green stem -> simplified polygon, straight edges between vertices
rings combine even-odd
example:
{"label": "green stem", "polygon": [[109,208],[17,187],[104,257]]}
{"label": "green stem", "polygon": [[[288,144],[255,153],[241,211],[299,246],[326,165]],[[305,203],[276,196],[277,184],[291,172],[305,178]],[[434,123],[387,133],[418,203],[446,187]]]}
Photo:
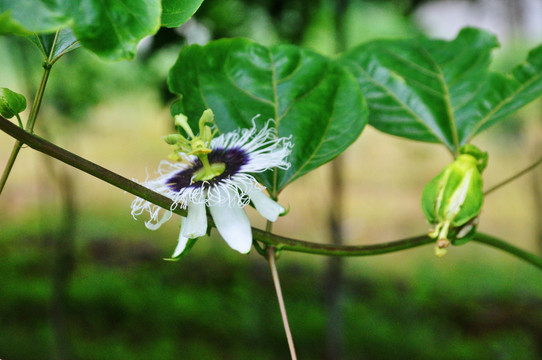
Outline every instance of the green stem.
{"label": "green stem", "polygon": [[18,121],[19,126],[22,128],[24,128],[24,126],[20,117],[19,114],[17,114],[15,115]]}
{"label": "green stem", "polygon": [[384,254],[398,251],[433,243],[435,240],[425,235],[418,236],[394,241],[376,244],[352,246],[346,245],[323,244],[293,239],[273,234],[257,229],[253,228],[253,238],[269,246],[274,246],[279,251],[283,250],[313,254],[331,256],[366,256]]}
{"label": "green stem", "polygon": [[542,269],[542,258],[531,253],[521,249],[514,246],[509,243],[495,237],[482,233],[478,233],[474,236],[473,241],[474,241],[488,245],[499,249],[517,257],[541,269]]}
{"label": "green stem", "polygon": [[[26,131],[32,133],[42,100],[45,89],[50,72],[51,68],[51,64],[45,61],[44,65],[44,72],[30,112],[28,120],[26,126]],[[16,141],[13,148],[1,178],[0,181],[0,194],[1,194],[9,176],[23,143],[20,141]],[[19,122],[20,122],[19,116],[18,118]]]}
{"label": "green stem", "polygon": [[520,177],[536,168],[538,166],[542,163],[542,157],[536,161],[532,164],[523,170],[515,174],[501,182],[495,185],[484,192],[484,195],[487,195],[496,190],[504,186]]}
{"label": "green stem", "polygon": [[44,70],[39,87],[34,100],[25,129],[32,134],[42,101],[44,93],[50,73],[52,66],[49,62],[44,62],[43,65]]}
{"label": "green stem", "polygon": [[[172,207],[172,200],[145,187],[61,148],[33,134],[28,133],[8,120],[0,116],[0,129],[12,137],[36,150],[52,157],[106,182],[168,210]],[[252,228],[254,240],[273,247],[278,251],[284,250],[331,256],[365,256],[389,253],[434,243],[434,239],[426,235],[417,236],[390,242],[368,245],[350,246],[344,245],[322,244],[293,239],[269,233],[259,229]],[[503,241],[488,235],[479,233],[474,237],[475,241],[495,247],[518,257],[542,269],[542,258],[515,247]],[[172,212],[182,216],[187,216],[186,211],[177,206]],[[212,218],[208,221],[212,225]]]}
{"label": "green stem", "polygon": [[4,188],[15,161],[23,143],[19,141],[16,141],[9,158],[1,178],[0,179],[0,195],[2,192],[3,188]]}
{"label": "green stem", "polygon": [[268,220],[267,219],[266,226],[266,231],[267,233],[271,233],[273,224],[273,222],[272,222]]}

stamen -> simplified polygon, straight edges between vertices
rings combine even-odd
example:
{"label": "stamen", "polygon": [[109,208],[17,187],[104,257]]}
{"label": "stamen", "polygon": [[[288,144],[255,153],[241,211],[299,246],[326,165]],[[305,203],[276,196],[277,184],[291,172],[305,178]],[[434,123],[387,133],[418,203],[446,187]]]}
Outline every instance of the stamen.
{"label": "stamen", "polygon": [[199,121],[199,126],[200,136],[204,138],[204,140],[209,141],[212,139],[212,135],[211,128],[205,124],[210,124],[214,125],[214,115],[211,109],[206,109],[203,113]]}
{"label": "stamen", "polygon": [[175,125],[180,126],[187,134],[190,138],[194,138],[195,137],[188,123],[188,120],[186,116],[182,114],[177,114],[179,115],[175,115]]}

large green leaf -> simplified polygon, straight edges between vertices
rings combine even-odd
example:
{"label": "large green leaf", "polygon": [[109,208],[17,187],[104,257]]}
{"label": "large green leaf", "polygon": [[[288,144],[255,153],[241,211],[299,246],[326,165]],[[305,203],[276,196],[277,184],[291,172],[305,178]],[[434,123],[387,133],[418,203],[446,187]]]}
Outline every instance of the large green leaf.
{"label": "large green leaf", "polygon": [[78,1],[66,0],[26,0],[22,1],[0,0],[0,17],[5,18],[11,25],[7,28],[17,30],[21,27],[30,32],[43,33],[54,32],[59,28],[71,26],[73,32],[82,45],[104,58],[115,59],[128,59],[134,56],[137,43],[144,37],[155,33],[160,26],[161,6],[160,0],[111,0],[107,1],[99,0],[82,0]]}
{"label": "large green leaf", "polygon": [[203,0],[162,0],[162,15],[161,20],[162,26],[169,27],[178,27],[189,19],[196,11],[200,6]]}
{"label": "large green leaf", "polygon": [[228,39],[213,42],[203,47],[196,45],[185,48],[180,54],[169,75],[170,90],[181,96],[181,104],[172,108],[173,112],[184,111],[194,126],[204,110],[209,107],[214,111],[217,125],[222,132],[251,127],[254,115],[262,115],[255,121],[260,127],[269,119],[274,119],[279,136],[292,136],[294,147],[290,159],[291,169],[278,171],[276,184],[270,171],[259,175],[259,179],[275,194],[288,183],[339,155],[358,137],[367,121],[367,107],[354,78],[340,66],[328,59],[313,52],[289,45],[279,45],[268,48],[245,39]]}
{"label": "large green leaf", "polygon": [[519,65],[509,76],[488,71],[491,52],[499,44],[494,36],[482,30],[466,28],[451,42],[423,38],[403,40],[374,41],[360,46],[344,54],[341,60],[356,77],[370,109],[370,124],[383,132],[416,140],[442,143],[455,153],[476,134],[499,121],[542,94],[542,48],[535,49],[524,64]]}
{"label": "large green leaf", "polygon": [[137,44],[144,37],[155,33],[159,30],[161,7],[160,0],[111,0],[107,2],[100,0],[86,0],[81,2],[74,20],[73,31],[77,38],[85,47],[106,58],[121,59],[128,59],[134,57]]}
{"label": "large green leaf", "polygon": [[0,13],[0,35],[6,34],[25,35],[31,34],[26,30],[18,23],[11,18],[9,12]]}
{"label": "large green leaf", "polygon": [[27,37],[40,49],[45,59],[54,62],[64,54],[77,48],[80,46],[72,31],[68,28],[64,28],[57,33],[47,34],[33,34]]}
{"label": "large green leaf", "polygon": [[45,0],[0,0],[0,14],[11,22],[18,25],[22,28],[29,32],[54,32],[59,28],[68,26],[72,14],[74,9],[73,6],[78,4],[76,1],[64,0],[49,1]]}

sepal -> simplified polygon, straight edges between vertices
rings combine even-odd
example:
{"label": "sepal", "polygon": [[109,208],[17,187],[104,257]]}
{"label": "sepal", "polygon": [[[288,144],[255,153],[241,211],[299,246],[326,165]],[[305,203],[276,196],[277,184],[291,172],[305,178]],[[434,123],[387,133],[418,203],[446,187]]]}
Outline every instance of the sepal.
{"label": "sepal", "polygon": [[460,155],[439,174],[427,184],[422,193],[422,209],[429,223],[433,225],[433,229],[428,235],[436,239],[436,256],[441,256],[445,254],[445,250],[450,244],[459,245],[468,242],[475,235],[478,222],[478,217],[483,204],[483,193],[481,172],[487,164],[487,154],[472,145],[465,145],[460,150]]}
{"label": "sepal", "polygon": [[164,258],[164,260],[169,261],[177,261],[187,254],[188,254],[199,238],[196,238],[192,239],[188,239],[188,240],[185,247],[182,252],[178,255],[177,256],[173,256],[170,258]]}

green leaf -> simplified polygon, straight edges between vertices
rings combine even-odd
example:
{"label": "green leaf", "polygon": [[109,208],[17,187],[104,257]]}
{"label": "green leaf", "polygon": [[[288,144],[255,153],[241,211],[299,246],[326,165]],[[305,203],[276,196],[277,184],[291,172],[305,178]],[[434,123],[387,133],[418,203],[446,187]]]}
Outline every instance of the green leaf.
{"label": "green leaf", "polygon": [[405,40],[374,41],[360,46],[344,54],[340,59],[356,77],[371,111],[369,123],[383,132],[419,141],[443,143],[454,154],[475,135],[491,126],[542,94],[542,49],[533,50],[525,63],[518,67],[508,76],[488,71],[491,52],[499,44],[493,35],[478,29],[464,28],[452,42],[422,38]]}
{"label": "green leaf", "polygon": [[203,0],[162,0],[162,15],[161,20],[162,26],[169,27],[177,27],[181,25],[191,18],[192,16],[202,4]]}
{"label": "green leaf", "polygon": [[160,12],[161,8],[159,0],[131,0],[127,2],[120,0],[104,2],[99,0],[84,0],[80,6],[74,18],[73,31],[79,41],[86,47],[102,57],[112,59],[129,59],[134,57],[137,44],[144,37],[156,33],[160,25]]}
{"label": "green leaf", "polygon": [[27,105],[26,98],[21,94],[14,92],[7,88],[0,88],[0,115],[8,119],[12,118],[26,109]]}
{"label": "green leaf", "polygon": [[31,33],[34,32],[54,32],[59,28],[68,26],[70,19],[70,12],[76,9],[77,2],[68,0],[58,0],[54,1],[42,0],[23,0],[19,1],[9,0],[0,0],[0,14],[9,16],[11,22]]}
{"label": "green leaf", "polygon": [[27,31],[19,24],[11,18],[9,12],[0,13],[0,35],[6,34],[25,35],[31,34]]}
{"label": "green leaf", "polygon": [[71,29],[65,28],[54,34],[34,34],[28,37],[41,51],[45,59],[47,59],[54,63],[59,58],[66,53],[75,49],[80,46]]}
{"label": "green leaf", "polygon": [[512,114],[522,107],[538,97],[542,94],[542,45],[529,52],[527,60],[515,67],[509,75],[496,74],[492,74],[484,99],[491,103],[490,109],[485,109],[483,118],[478,122],[474,124],[468,123],[468,118],[465,118],[465,122],[474,128],[469,132],[475,134],[481,132],[494,124]]}
{"label": "green leaf", "polygon": [[0,14],[9,13],[11,21],[30,32],[43,33],[50,33],[64,27],[71,26],[73,32],[82,45],[104,58],[119,60],[132,58],[135,53],[137,43],[144,37],[155,33],[160,25],[161,4],[159,0],[131,0],[127,2],[123,0],[112,0],[108,1],[94,0],[82,0],[78,1],[64,0],[26,0],[22,1],[0,0]]}
{"label": "green leaf", "polygon": [[274,119],[279,136],[292,136],[294,147],[290,157],[291,167],[287,170],[278,170],[276,183],[272,171],[257,175],[260,181],[275,195],[287,184],[306,173],[333,159],[346,149],[360,134],[367,121],[367,106],[354,78],[335,62],[313,52],[289,45],[266,47],[245,39],[226,39],[212,42],[203,47],[196,45],[184,48],[170,72],[168,82],[171,91],[181,96],[182,104],[175,104],[175,110],[183,109],[194,129],[204,109],[212,108],[219,131],[226,132],[236,129],[252,127],[252,119],[259,114],[255,124],[260,127],[270,119]]}

